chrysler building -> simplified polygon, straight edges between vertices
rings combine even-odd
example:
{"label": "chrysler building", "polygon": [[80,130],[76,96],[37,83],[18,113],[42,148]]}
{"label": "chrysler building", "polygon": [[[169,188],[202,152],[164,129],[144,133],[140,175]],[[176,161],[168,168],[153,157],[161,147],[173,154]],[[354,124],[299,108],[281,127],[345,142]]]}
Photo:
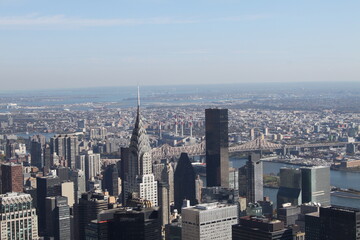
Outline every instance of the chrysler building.
{"label": "chrysler building", "polygon": [[128,159],[126,159],[128,167],[128,171],[125,175],[125,199],[127,199],[131,194],[136,193],[142,199],[151,201],[153,206],[158,206],[157,191],[157,180],[156,182],[152,170],[152,158],[151,149],[148,136],[142,122],[140,114],[140,102],[139,87],[138,90],[137,115],[136,117],[135,126],[132,133],[129,149],[129,154]]}

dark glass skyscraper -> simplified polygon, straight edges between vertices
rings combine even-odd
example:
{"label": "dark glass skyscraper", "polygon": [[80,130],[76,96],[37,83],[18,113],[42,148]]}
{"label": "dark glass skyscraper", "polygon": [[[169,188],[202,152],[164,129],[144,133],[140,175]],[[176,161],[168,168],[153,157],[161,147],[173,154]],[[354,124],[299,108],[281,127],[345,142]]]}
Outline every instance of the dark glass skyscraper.
{"label": "dark glass skyscraper", "polygon": [[323,206],[330,206],[330,168],[326,166],[315,166],[311,167],[301,167],[302,179],[302,202],[305,203],[311,202],[315,203],[319,203]]}
{"label": "dark glass skyscraper", "polygon": [[32,165],[37,167],[41,170],[44,165],[43,160],[43,151],[41,143],[37,141],[33,140],[32,141],[30,146],[31,154],[31,163]]}
{"label": "dark glass skyscraper", "polygon": [[120,210],[114,214],[113,227],[112,232],[113,236],[112,239],[123,240],[156,240],[161,239],[161,223],[158,208],[145,208],[139,209],[137,208],[130,211],[128,210]]}
{"label": "dark glass skyscraper", "polygon": [[206,162],[207,186],[209,187],[220,186],[225,188],[229,187],[229,171],[228,148],[228,109],[205,109],[206,143]]}
{"label": "dark glass skyscraper", "polygon": [[191,206],[196,204],[195,187],[195,174],[194,170],[187,153],[182,153],[179,160],[175,170],[174,179],[174,195],[175,207],[180,213],[184,198],[190,201]]}
{"label": "dark glass skyscraper", "polygon": [[57,177],[52,176],[49,176],[45,177],[38,177],[37,180],[37,207],[39,223],[39,229],[40,235],[43,235],[46,228],[46,209],[45,205],[46,197],[52,197],[61,195],[60,184],[60,179]]}
{"label": "dark glass skyscraper", "polygon": [[116,164],[112,164],[112,165],[107,166],[104,172],[103,185],[103,189],[108,191],[111,196],[118,196],[119,194],[119,179],[118,170]]}
{"label": "dark glass skyscraper", "polygon": [[104,195],[104,194],[96,192],[88,192],[82,194],[81,198],[79,199],[79,203],[74,205],[74,215],[75,239],[81,240],[85,240],[85,229],[86,225],[90,223],[93,220],[97,219],[99,213],[103,210],[108,210],[108,201]]}
{"label": "dark glass skyscraper", "polygon": [[249,156],[248,160],[245,165],[239,169],[239,196],[246,196],[247,202],[255,203],[263,200],[263,165],[260,159],[260,154],[253,153]]}
{"label": "dark glass skyscraper", "polygon": [[52,238],[56,240],[66,240],[71,239],[71,232],[70,209],[68,203],[67,198],[62,196],[58,196],[54,197],[46,197],[46,237],[50,239]]}
{"label": "dark glass skyscraper", "polygon": [[325,239],[332,240],[342,239],[351,240],[359,240],[360,238],[359,231],[360,233],[360,209],[356,209],[344,207],[336,206],[331,206],[333,207],[320,208],[320,212],[311,214],[305,215],[305,232],[307,240],[321,240]]}
{"label": "dark glass skyscraper", "polygon": [[280,171],[280,186],[279,190],[277,194],[277,207],[278,209],[282,208],[282,205],[286,203],[291,203],[292,206],[296,206],[301,205],[302,201],[302,190],[301,171],[300,169],[290,168],[281,168]]}

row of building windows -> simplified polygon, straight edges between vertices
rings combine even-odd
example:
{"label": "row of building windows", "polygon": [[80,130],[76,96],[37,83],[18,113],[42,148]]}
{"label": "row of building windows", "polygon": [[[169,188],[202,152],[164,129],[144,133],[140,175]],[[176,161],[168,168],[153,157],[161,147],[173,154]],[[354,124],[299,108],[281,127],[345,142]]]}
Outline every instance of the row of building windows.
{"label": "row of building windows", "polygon": [[8,212],[10,213],[1,214],[0,220],[5,220],[16,219],[20,217],[20,218],[25,217],[32,216],[32,212],[30,211],[22,211],[15,213],[11,212],[13,213]]}
{"label": "row of building windows", "polygon": [[1,205],[0,212],[0,213],[4,213],[18,211],[30,209],[32,208],[32,204],[29,200],[29,202],[19,203],[9,204]]}

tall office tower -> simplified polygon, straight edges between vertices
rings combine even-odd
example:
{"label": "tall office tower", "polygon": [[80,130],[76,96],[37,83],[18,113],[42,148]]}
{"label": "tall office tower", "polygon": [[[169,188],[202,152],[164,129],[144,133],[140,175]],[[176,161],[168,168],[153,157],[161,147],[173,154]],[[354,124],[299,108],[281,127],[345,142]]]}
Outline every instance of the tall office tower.
{"label": "tall office tower", "polygon": [[67,240],[71,239],[71,228],[70,209],[68,205],[67,198],[62,196],[57,196],[55,197],[47,197],[45,202],[46,214],[46,228],[45,235],[47,239],[62,240]]}
{"label": "tall office tower", "polygon": [[197,204],[195,193],[195,174],[194,170],[187,153],[181,153],[181,155],[175,170],[174,177],[174,197],[175,207],[180,213],[184,198],[185,199],[190,200],[190,204],[193,205]]}
{"label": "tall office tower", "polygon": [[138,193],[140,198],[148,200],[152,202],[153,206],[158,206],[157,193],[157,183],[152,172],[152,157],[150,143],[140,115],[140,101],[139,88],[138,90],[138,99],[137,114],[134,128],[132,134],[130,142],[128,160],[126,160],[128,164],[129,170],[126,174],[124,183],[125,185],[125,190],[124,194],[126,199],[133,193]]}
{"label": "tall office tower", "polygon": [[174,202],[174,170],[172,164],[169,162],[167,162],[162,172],[162,181],[169,185],[169,202],[172,203]]}
{"label": "tall office tower", "polygon": [[45,146],[43,148],[43,159],[44,169],[44,173],[48,173],[50,168],[53,164],[52,163],[51,152],[51,148],[49,144],[45,144]]}
{"label": "tall office tower", "polygon": [[159,182],[158,185],[158,191],[159,211],[159,215],[161,221],[161,225],[163,228],[166,224],[170,223],[170,199],[169,194],[170,196],[169,186],[167,183]]}
{"label": "tall office tower", "polygon": [[246,163],[244,166],[238,169],[238,179],[239,183],[238,184],[239,196],[242,197],[246,198],[247,196],[248,187],[247,184],[247,170]]}
{"label": "tall office tower", "polygon": [[85,157],[85,175],[86,181],[87,181],[97,176],[101,173],[101,161],[100,154],[95,153],[94,154],[92,150],[90,150],[86,152]]}
{"label": "tall office tower", "polygon": [[97,219],[98,214],[102,211],[108,209],[108,200],[104,194],[94,191],[92,192],[83,193],[80,199],[79,198],[79,203],[74,205],[74,228],[78,231],[75,231],[75,239],[80,240],[85,240],[85,226],[93,220]]}
{"label": "tall office tower", "polygon": [[39,221],[39,231],[40,235],[43,235],[45,231],[46,225],[45,214],[46,216],[45,201],[46,197],[50,197],[57,196],[61,195],[60,180],[58,177],[54,176],[48,176],[44,177],[38,177],[37,180],[37,210]]}
{"label": "tall office tower", "polygon": [[10,163],[6,163],[1,165],[1,193],[6,194],[4,193],[13,192],[23,192],[23,174],[22,165]]}
{"label": "tall office tower", "polygon": [[206,172],[207,176],[206,178],[208,187],[218,186],[225,187],[225,188],[229,187],[229,170],[228,147],[228,109],[205,109],[205,122],[206,128],[205,135],[206,141]]}
{"label": "tall office tower", "polygon": [[166,160],[162,160],[161,163],[157,163],[153,164],[153,171],[155,178],[156,181],[168,184],[169,186],[169,195],[170,199],[169,200],[170,202],[174,202],[174,173],[173,168],[171,163]]}
{"label": "tall office tower", "polygon": [[71,170],[70,173],[70,182],[71,180],[74,184],[74,193],[75,203],[78,203],[78,201],[81,197],[81,194],[86,192],[85,175],[83,171],[81,170]]}
{"label": "tall office tower", "polygon": [[215,239],[224,240],[232,240],[232,230],[231,226],[238,223],[237,209],[237,205],[229,205],[217,203],[210,203],[208,204],[200,204],[196,206],[184,208],[182,210],[182,239],[191,240]]}
{"label": "tall office tower", "polygon": [[67,199],[67,204],[70,206],[68,207],[73,207],[73,206],[75,202],[75,197],[74,193],[75,193],[74,187],[74,183],[70,181],[66,181],[68,182],[62,182],[60,186],[61,190],[61,196],[66,197]]}
{"label": "tall office tower", "polygon": [[360,240],[360,209],[356,209],[344,207],[336,206],[331,207],[323,208],[322,206],[320,209],[320,213],[315,212],[315,213],[305,215],[305,234],[307,240],[321,240],[325,239],[334,240],[340,239],[353,240]]}
{"label": "tall office tower", "polygon": [[263,165],[260,159],[260,154],[253,153],[249,157],[246,165],[239,169],[239,196],[246,196],[248,203],[255,203],[259,201],[263,200]]}
{"label": "tall office tower", "polygon": [[281,168],[280,171],[280,186],[279,190],[277,194],[277,207],[278,209],[282,208],[282,205],[286,203],[291,203],[292,206],[296,206],[301,205],[302,201],[302,174],[300,169],[290,168]]}
{"label": "tall office tower", "polygon": [[83,170],[81,171],[85,172],[85,153],[83,154],[81,154],[77,156],[76,162],[75,166],[76,164],[76,169]]}
{"label": "tall office tower", "polygon": [[125,188],[126,180],[128,179],[130,170],[129,169],[129,148],[125,148],[121,147],[120,150],[120,154],[121,158],[120,163],[120,170],[121,186],[121,193],[122,191],[121,197],[122,195],[121,201],[124,206],[126,202],[126,198],[129,195],[125,194]]}
{"label": "tall office tower", "polygon": [[123,209],[114,213],[113,228],[113,239],[122,240],[157,240],[161,239],[161,226],[158,208],[154,207],[149,208],[136,208],[130,211],[125,209]]}
{"label": "tall office tower", "polygon": [[330,206],[330,168],[326,166],[315,166],[313,167],[301,167],[302,179],[302,202],[305,203],[312,202],[321,204],[321,206]]}
{"label": "tall office tower", "polygon": [[44,165],[43,158],[43,148],[41,143],[34,140],[32,140],[31,143],[30,147],[31,157],[31,165],[35,166],[40,169],[42,169]]}
{"label": "tall office tower", "polygon": [[293,235],[292,229],[285,228],[283,222],[278,220],[272,220],[264,218],[256,217],[245,216],[240,218],[239,224],[232,226],[232,232],[233,240],[291,240],[295,239]]}
{"label": "tall office tower", "polygon": [[103,185],[102,183],[103,190],[107,190],[111,196],[116,196],[116,197],[120,194],[119,191],[119,181],[118,170],[115,163],[111,165],[107,166],[104,172],[103,177]]}
{"label": "tall office tower", "polygon": [[15,140],[7,139],[5,149],[6,159],[10,159],[14,157],[15,157],[16,142],[13,141]]}
{"label": "tall office tower", "polygon": [[237,191],[238,191],[239,188],[238,183],[239,185],[239,180],[238,176],[239,172],[238,169],[233,168],[229,168],[229,188],[233,189]]}
{"label": "tall office tower", "polygon": [[9,193],[0,195],[0,240],[7,240],[18,239],[31,240],[29,239],[35,240],[39,239],[38,234],[38,223],[37,219],[36,210],[32,205],[32,199],[30,194],[20,193]]}
{"label": "tall office tower", "polygon": [[75,168],[76,157],[78,154],[78,140],[77,136],[73,135],[58,135],[56,136],[55,136],[50,139],[50,143],[52,151],[51,154],[56,153],[58,157],[59,156],[60,160],[65,162],[66,166],[67,166],[73,169]]}

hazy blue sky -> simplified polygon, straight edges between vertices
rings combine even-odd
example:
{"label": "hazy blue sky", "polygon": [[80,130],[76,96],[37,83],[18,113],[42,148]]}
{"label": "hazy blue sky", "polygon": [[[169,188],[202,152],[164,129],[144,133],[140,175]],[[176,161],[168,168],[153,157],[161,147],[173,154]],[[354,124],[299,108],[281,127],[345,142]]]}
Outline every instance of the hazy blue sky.
{"label": "hazy blue sky", "polygon": [[40,0],[0,0],[0,89],[23,89],[134,85],[163,84],[222,83],[280,81],[360,81],[360,0],[354,0],[197,0],[134,0],[124,1],[62,0],[58,1]]}

